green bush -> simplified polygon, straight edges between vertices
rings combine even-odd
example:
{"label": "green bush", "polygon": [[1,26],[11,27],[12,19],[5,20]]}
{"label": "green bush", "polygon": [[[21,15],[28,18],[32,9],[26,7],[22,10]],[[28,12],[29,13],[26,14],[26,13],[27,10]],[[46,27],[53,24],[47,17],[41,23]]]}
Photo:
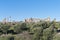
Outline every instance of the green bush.
{"label": "green bush", "polygon": [[14,40],[14,36],[10,35],[1,35],[0,38],[0,40]]}

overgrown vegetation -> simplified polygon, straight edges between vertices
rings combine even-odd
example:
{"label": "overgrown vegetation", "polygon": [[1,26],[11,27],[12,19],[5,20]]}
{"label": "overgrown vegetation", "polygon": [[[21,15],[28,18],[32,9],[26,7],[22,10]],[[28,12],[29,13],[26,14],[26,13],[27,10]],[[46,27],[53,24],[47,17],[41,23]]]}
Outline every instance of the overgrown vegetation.
{"label": "overgrown vegetation", "polygon": [[41,21],[36,23],[32,22],[29,23],[25,22],[13,22],[1,23],[0,21],[0,40],[60,40],[60,36],[58,28],[59,30],[60,26],[60,22],[56,22],[55,20],[51,21]]}

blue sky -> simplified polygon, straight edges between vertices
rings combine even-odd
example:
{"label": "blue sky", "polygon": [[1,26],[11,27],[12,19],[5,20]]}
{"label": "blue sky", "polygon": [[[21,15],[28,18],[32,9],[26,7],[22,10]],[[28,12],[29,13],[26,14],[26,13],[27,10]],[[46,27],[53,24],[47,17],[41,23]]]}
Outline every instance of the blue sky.
{"label": "blue sky", "polygon": [[11,16],[11,19],[14,20],[22,20],[26,18],[32,18],[30,17],[35,18],[42,18],[51,17],[51,19],[56,18],[58,20],[60,20],[60,0],[0,0],[0,20],[4,19],[3,18]]}

